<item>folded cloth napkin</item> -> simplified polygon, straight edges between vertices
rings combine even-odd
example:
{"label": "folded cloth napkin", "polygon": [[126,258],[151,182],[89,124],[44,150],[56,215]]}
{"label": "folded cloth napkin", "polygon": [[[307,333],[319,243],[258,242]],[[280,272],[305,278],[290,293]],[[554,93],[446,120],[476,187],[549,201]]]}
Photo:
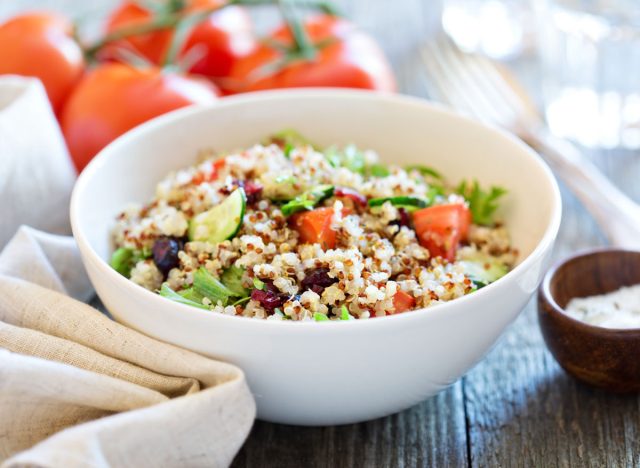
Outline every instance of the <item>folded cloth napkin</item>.
{"label": "folded cloth napkin", "polygon": [[23,226],[0,254],[0,458],[1,468],[27,467],[211,467],[229,465],[247,435],[255,418],[255,405],[241,370],[233,366],[157,341],[118,324],[83,302],[92,292],[73,239],[44,233]]}
{"label": "folded cloth napkin", "polygon": [[70,194],[75,178],[75,173],[60,130],[43,86],[38,79],[4,75],[0,77],[0,198],[2,202],[0,226],[0,249],[8,242],[20,225],[25,224],[54,233],[70,233],[68,207]]}

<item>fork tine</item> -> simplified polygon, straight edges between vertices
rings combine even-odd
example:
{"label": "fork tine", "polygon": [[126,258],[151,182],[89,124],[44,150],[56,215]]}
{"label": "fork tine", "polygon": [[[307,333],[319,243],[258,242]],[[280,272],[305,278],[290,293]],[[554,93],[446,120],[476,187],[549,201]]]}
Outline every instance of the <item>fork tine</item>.
{"label": "fork tine", "polygon": [[435,78],[437,67],[437,80],[441,83],[440,87],[448,85],[445,91],[448,101],[455,95],[458,109],[465,109],[479,119],[493,123],[502,123],[503,115],[495,110],[495,104],[478,85],[476,73],[468,65],[467,58],[448,40],[440,40],[426,46],[422,56],[425,66],[433,72]]}
{"label": "fork tine", "polygon": [[506,68],[496,63],[485,57],[479,57],[477,63],[479,70],[479,74],[485,77],[485,83],[493,89],[514,109],[517,114],[525,116],[533,121],[542,121],[542,118],[536,106],[531,99],[528,94],[519,83]]}
{"label": "fork tine", "polygon": [[439,41],[435,43],[428,44],[423,52],[422,58],[432,77],[436,82],[445,100],[457,110],[469,114],[473,117],[488,121],[492,121],[493,117],[484,112],[484,103],[475,99],[475,96],[469,96],[469,91],[464,73],[460,73],[452,68],[452,64],[450,58],[448,57],[450,53],[446,46],[442,46]]}
{"label": "fork tine", "polygon": [[463,53],[451,40],[447,40],[448,46],[451,51],[451,57],[457,59],[459,65],[458,70],[464,69],[472,78],[472,82],[484,97],[490,98],[491,109],[496,109],[503,119],[514,120],[523,120],[529,122],[542,122],[541,117],[534,103],[529,98],[527,93],[512,76],[510,72],[499,64],[482,55]]}
{"label": "fork tine", "polygon": [[467,108],[467,103],[461,99],[459,93],[453,91],[453,86],[454,82],[441,62],[440,53],[433,43],[429,43],[422,49],[422,58],[430,79],[430,83],[436,86],[439,100],[460,111],[470,112]]}
{"label": "fork tine", "polygon": [[528,98],[526,93],[506,70],[500,67],[488,58],[463,52],[447,37],[425,45],[421,55],[428,73],[439,89],[441,98],[457,109],[466,111],[475,117],[486,122],[508,127],[517,133],[527,135],[527,127],[543,122],[535,106]]}

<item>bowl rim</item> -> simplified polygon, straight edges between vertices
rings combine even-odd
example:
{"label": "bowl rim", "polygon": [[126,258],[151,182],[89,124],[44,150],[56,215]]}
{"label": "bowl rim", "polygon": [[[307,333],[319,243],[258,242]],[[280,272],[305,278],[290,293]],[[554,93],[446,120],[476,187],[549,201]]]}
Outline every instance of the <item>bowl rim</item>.
{"label": "bowl rim", "polygon": [[[418,309],[406,313],[389,315],[370,320],[329,321],[318,324],[314,321],[279,321],[215,314],[183,304],[173,302],[172,306],[183,313],[190,314],[194,317],[210,317],[214,320],[223,320],[228,326],[263,327],[293,327],[297,329],[316,330],[328,329],[349,331],[354,327],[362,328],[398,325],[445,314],[453,307],[459,307],[478,297],[483,297],[491,293],[507,279],[520,275],[541,257],[553,244],[560,227],[562,208],[561,196],[557,182],[551,170],[538,154],[518,138],[502,129],[464,116],[442,105],[423,98],[399,94],[351,89],[321,88],[294,89],[259,91],[224,97],[212,104],[190,106],[167,113],[142,124],[120,136],[100,151],[90,162],[78,177],[72,193],[70,205],[70,217],[74,238],[89,260],[123,289],[144,298],[160,307],[167,306],[167,299],[132,282],[112,269],[107,262],[98,255],[79,226],[79,208],[81,196],[90,181],[106,163],[109,153],[144,134],[172,124],[193,115],[209,112],[213,109],[256,102],[275,101],[285,99],[318,99],[334,98],[358,100],[375,100],[424,109],[439,115],[464,121],[491,133],[496,137],[520,147],[523,156],[527,157],[540,168],[551,188],[552,210],[549,222],[541,238],[531,253],[503,277],[472,294],[426,308]],[[429,314],[419,313],[429,308]]]}
{"label": "bowl rim", "polygon": [[[579,320],[567,314],[566,310],[558,304],[554,296],[551,292],[551,282],[560,269],[577,260],[584,257],[595,256],[612,253],[617,254],[638,254],[640,257],[640,251],[631,249],[616,247],[601,246],[599,247],[582,249],[554,263],[545,275],[539,288],[539,292],[543,299],[550,307],[554,314],[558,314],[576,328],[592,334],[605,335],[612,338],[623,335],[636,334],[640,331],[640,327],[630,328],[612,328],[593,325]],[[541,303],[538,308],[542,308]]]}

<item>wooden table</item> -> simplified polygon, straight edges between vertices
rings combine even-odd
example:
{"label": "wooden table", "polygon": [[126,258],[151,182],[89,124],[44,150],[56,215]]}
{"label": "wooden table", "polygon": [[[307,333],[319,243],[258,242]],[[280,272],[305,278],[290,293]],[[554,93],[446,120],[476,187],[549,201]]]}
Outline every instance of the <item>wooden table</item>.
{"label": "wooden table", "polygon": [[[640,399],[636,396],[611,395],[579,384],[563,372],[546,349],[538,327],[534,299],[486,358],[462,379],[438,395],[404,412],[366,423],[338,427],[304,428],[257,422],[249,438],[234,462],[234,467],[309,467],[516,466],[640,466]],[[402,93],[429,97],[429,83],[424,74],[418,54],[419,46],[428,39],[438,18],[438,1],[430,0],[345,0],[338,2],[346,14],[378,39],[392,61]],[[576,250],[605,243],[594,222],[570,193],[563,188],[563,219],[554,257],[558,259]],[[635,198],[640,200],[640,187],[634,174],[640,174],[640,159],[635,154],[619,152],[593,153],[594,159],[612,179]],[[27,7],[45,6],[73,12],[79,18],[87,11],[101,12],[112,6],[112,0],[81,2],[70,0],[22,0],[0,3],[0,17]],[[515,63],[525,80],[535,84],[536,73],[527,64]]]}

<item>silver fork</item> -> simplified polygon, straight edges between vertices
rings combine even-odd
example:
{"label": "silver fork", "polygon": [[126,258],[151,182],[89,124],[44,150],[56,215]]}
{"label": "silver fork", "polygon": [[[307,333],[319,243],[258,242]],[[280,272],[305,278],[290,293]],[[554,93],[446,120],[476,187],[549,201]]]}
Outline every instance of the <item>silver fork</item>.
{"label": "silver fork", "polygon": [[487,58],[462,52],[446,37],[423,46],[422,57],[430,81],[435,87],[440,100],[454,108],[486,123],[502,127],[515,134],[543,155],[553,170],[577,196],[594,218],[612,245],[629,248],[640,248],[640,207],[614,185],[571,143],[553,136],[549,131],[537,109],[518,82],[506,70]]}

